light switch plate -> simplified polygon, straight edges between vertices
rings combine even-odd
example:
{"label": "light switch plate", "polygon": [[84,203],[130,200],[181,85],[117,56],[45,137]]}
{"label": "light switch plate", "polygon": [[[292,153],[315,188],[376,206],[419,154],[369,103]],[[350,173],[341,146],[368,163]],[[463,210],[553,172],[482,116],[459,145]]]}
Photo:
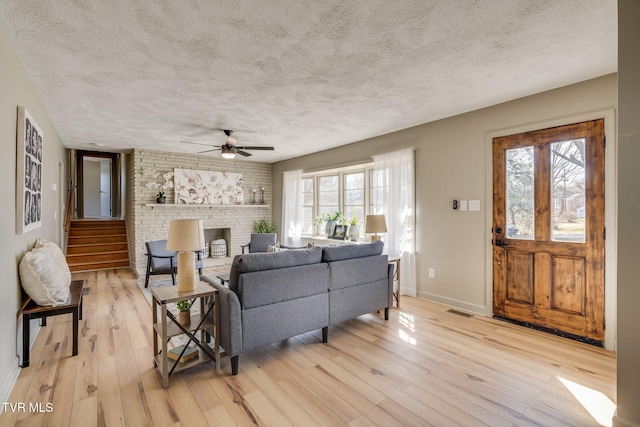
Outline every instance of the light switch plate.
{"label": "light switch plate", "polygon": [[469,203],[469,211],[480,211],[480,200],[470,200]]}
{"label": "light switch plate", "polygon": [[460,200],[459,204],[460,210],[461,211],[467,211],[468,207],[468,205],[467,200]]}

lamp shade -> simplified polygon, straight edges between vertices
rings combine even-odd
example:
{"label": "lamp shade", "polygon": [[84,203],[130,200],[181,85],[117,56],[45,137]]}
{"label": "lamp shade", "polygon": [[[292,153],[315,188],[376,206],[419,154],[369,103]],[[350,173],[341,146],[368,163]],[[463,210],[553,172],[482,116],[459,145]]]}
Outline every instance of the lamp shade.
{"label": "lamp shade", "polygon": [[203,224],[202,220],[190,219],[181,219],[170,221],[167,245],[167,250],[182,251],[194,251],[203,249],[205,245],[204,241]]}
{"label": "lamp shade", "polygon": [[380,215],[366,215],[365,232],[368,233],[383,233],[387,232],[386,222],[384,214]]}

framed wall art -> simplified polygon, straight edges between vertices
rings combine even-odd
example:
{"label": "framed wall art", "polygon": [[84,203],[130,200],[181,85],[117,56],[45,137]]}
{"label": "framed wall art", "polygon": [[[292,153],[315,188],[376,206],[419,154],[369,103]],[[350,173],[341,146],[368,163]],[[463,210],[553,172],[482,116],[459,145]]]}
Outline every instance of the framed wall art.
{"label": "framed wall art", "polygon": [[43,161],[43,132],[34,120],[25,107],[19,106],[17,122],[16,167],[17,172],[16,181],[16,230],[17,234],[23,234],[42,226],[42,193]]}
{"label": "framed wall art", "polygon": [[174,170],[174,195],[176,204],[202,204],[207,205],[230,204],[235,205],[243,203],[242,173],[233,173],[210,171],[179,169]]}

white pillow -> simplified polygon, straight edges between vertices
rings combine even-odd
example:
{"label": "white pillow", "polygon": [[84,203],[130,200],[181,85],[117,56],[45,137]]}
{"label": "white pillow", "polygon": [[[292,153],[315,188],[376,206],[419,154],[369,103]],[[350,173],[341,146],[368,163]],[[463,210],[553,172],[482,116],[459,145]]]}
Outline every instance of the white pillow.
{"label": "white pillow", "polygon": [[71,274],[64,255],[56,244],[38,238],[33,249],[25,254],[19,264],[19,273],[22,286],[25,291],[39,306],[56,306],[64,304],[69,298],[71,278]]}

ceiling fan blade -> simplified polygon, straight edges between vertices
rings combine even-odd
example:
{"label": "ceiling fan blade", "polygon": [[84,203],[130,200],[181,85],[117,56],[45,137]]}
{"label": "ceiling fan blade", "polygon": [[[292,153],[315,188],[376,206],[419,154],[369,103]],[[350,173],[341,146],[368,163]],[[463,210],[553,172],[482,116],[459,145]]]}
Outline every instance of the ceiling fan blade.
{"label": "ceiling fan blade", "polygon": [[241,150],[236,147],[236,151],[235,149],[236,154],[239,154],[246,157],[251,156],[252,154]]}
{"label": "ceiling fan blade", "polygon": [[197,142],[185,141],[182,140],[178,142],[184,143],[197,145],[212,146],[212,144],[202,143]]}
{"label": "ceiling fan blade", "polygon": [[236,146],[236,149],[247,150],[274,150],[274,147],[258,146]]}
{"label": "ceiling fan blade", "polygon": [[216,149],[212,149],[198,152],[198,154],[206,153],[215,151],[219,151],[222,149],[218,148]]}

